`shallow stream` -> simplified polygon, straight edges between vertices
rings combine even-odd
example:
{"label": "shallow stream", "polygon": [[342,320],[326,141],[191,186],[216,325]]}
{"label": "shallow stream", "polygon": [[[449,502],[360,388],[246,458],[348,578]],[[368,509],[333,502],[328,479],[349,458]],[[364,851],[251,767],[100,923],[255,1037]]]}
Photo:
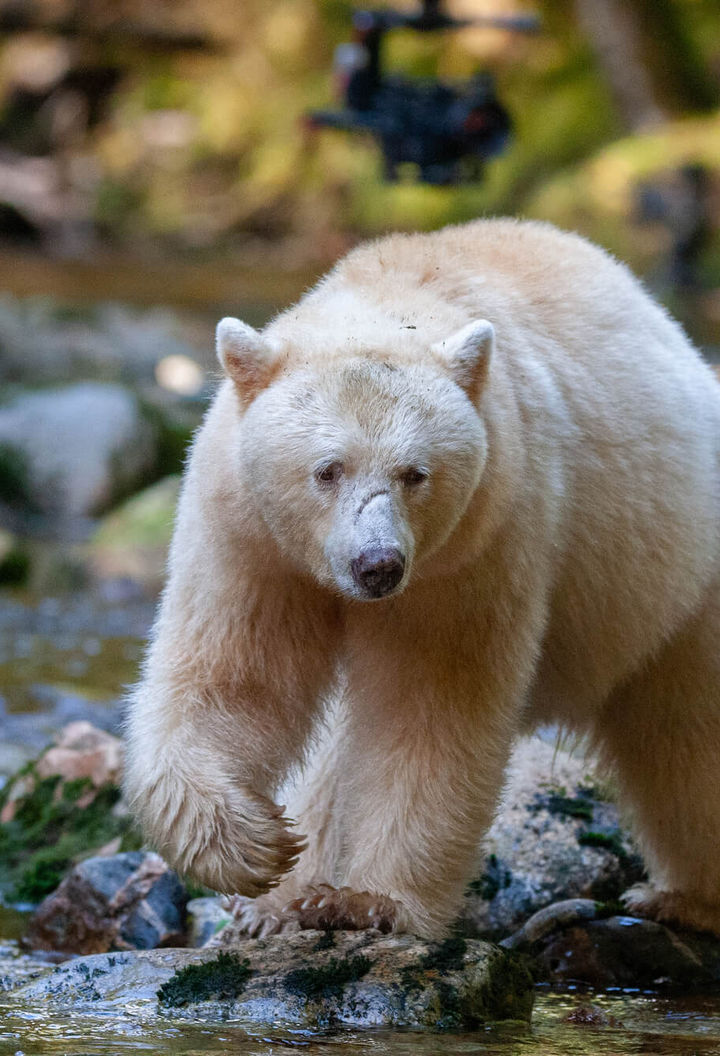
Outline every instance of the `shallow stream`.
{"label": "shallow stream", "polygon": [[[124,1053],[148,1052],[163,1056],[227,1056],[260,1056],[297,1050],[313,1054],[336,1052],[341,1056],[573,1056],[629,1056],[642,1053],[648,1056],[717,1056],[720,1052],[720,1000],[696,998],[691,1002],[669,1001],[650,996],[539,993],[531,1026],[513,1023],[467,1035],[430,1034],[392,1031],[338,1032],[318,1035],[278,1030],[245,1032],[239,1025],[143,1021],[142,1010],[128,1009],[126,1016],[91,1018],[37,1009],[21,1009],[3,1004],[0,994],[0,1056],[120,1056]],[[596,1015],[605,1016],[606,1025],[596,1026],[567,1021],[591,1002]]]}

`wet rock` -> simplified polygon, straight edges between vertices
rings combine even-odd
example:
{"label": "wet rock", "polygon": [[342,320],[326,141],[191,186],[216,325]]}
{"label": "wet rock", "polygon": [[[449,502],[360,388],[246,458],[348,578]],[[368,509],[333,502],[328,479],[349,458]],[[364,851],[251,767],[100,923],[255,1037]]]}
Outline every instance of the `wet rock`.
{"label": "wet rock", "polygon": [[485,843],[487,854],[482,871],[469,887],[460,922],[463,933],[498,939],[514,932],[526,919],[542,907],[565,899],[588,898],[604,901],[615,899],[642,875],[642,864],[627,833],[621,828],[617,809],[595,771],[595,763],[581,748],[571,752],[557,745],[557,736],[550,730],[546,736],[538,735],[521,740],[513,755],[502,803]]}
{"label": "wet rock", "polygon": [[47,974],[48,968],[52,962],[42,954],[31,953],[21,950],[17,942],[0,939],[0,994],[10,991],[33,980],[41,978]]}
{"label": "wet rock", "polygon": [[519,949],[531,947],[543,940],[547,935],[577,923],[596,919],[600,911],[600,904],[594,901],[585,899],[571,899],[555,903],[538,911],[529,918],[518,931],[501,941],[500,945],[506,949]]}
{"label": "wet rock", "polygon": [[31,919],[27,939],[34,948],[80,954],[95,953],[109,950],[146,949],[181,944],[184,939],[184,914],[187,895],[176,874],[154,853],[138,851],[107,857],[89,858],[74,868],[55,891],[42,902]]}
{"label": "wet rock", "polygon": [[194,947],[202,947],[219,931],[233,919],[224,897],[201,897],[192,899],[187,906],[187,929],[188,945]]}
{"label": "wet rock", "polygon": [[557,983],[580,982],[599,988],[631,988],[672,989],[685,992],[702,991],[716,986],[720,980],[720,940],[710,935],[677,932],[657,922],[626,916],[614,916],[571,926],[546,937],[534,951],[548,978]]}
{"label": "wet rock", "polygon": [[522,961],[485,942],[456,940],[431,945],[408,936],[380,936],[377,932],[325,934],[307,931],[294,935],[247,941],[235,949],[161,950],[86,957],[60,966],[45,977],[16,991],[17,1000],[34,1006],[41,1003],[66,1007],[70,1001],[75,1012],[107,1013],[132,1001],[168,1016],[213,1021],[236,1019],[240,1021],[313,1028],[334,1024],[358,1027],[399,1026],[471,1030],[493,1020],[530,1018],[534,985]]}
{"label": "wet rock", "polygon": [[657,922],[624,915],[609,915],[607,905],[589,900],[575,899],[551,905],[536,913],[514,934],[501,942],[503,948],[526,952],[534,957],[541,976],[556,984],[581,984],[597,988],[666,989],[689,992],[715,987],[720,981],[720,939],[712,935],[674,930]]}
{"label": "wet rock", "polygon": [[145,479],[156,462],[156,432],[143,416],[136,397],[122,386],[93,382],[83,382],[59,388],[22,393],[0,408],[0,497],[11,507],[69,522],[94,515],[107,508],[117,496]]}

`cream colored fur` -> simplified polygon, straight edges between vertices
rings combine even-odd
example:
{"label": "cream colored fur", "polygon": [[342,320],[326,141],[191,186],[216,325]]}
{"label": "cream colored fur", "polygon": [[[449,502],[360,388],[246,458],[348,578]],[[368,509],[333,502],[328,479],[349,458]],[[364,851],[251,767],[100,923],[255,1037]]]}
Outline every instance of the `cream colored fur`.
{"label": "cream colored fur", "polygon": [[[720,468],[720,386],[679,329],[623,267],[583,240],[541,224],[483,221],[426,235],[392,237],[354,249],[319,285],[260,334],[232,319],[219,327],[219,352],[228,375],[194,444],[181,499],[166,588],[143,678],[130,703],[127,788],[147,832],[167,859],[216,889],[251,896],[276,889],[242,908],[249,931],[280,926],[283,905],[319,881],[389,896],[399,902],[394,927],[440,935],[457,908],[498,797],[510,748],[519,731],[541,721],[558,723],[590,735],[606,756],[633,813],[655,887],[634,894],[636,908],[720,930]],[[386,597],[365,601],[352,571],[352,561],[375,546],[405,555],[403,579]],[[299,824],[292,828],[273,798],[290,771],[301,767],[321,736],[305,786],[291,809]]]}

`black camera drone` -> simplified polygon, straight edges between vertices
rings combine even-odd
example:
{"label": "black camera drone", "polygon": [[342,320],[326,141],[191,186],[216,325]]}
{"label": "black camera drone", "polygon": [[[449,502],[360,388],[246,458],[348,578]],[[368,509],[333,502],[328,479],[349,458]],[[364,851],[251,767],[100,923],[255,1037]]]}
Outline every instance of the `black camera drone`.
{"label": "black camera drone", "polygon": [[394,10],[356,10],[353,17],[354,40],[336,49],[335,66],[343,109],[312,111],[308,116],[309,126],[369,132],[378,142],[383,153],[385,179],[396,181],[401,164],[414,163],[421,182],[442,186],[481,179],[484,162],[504,151],[512,130],[512,119],[497,95],[492,75],[483,71],[464,83],[454,84],[382,74],[381,49],[385,33],[395,28],[409,28],[422,32],[478,26],[496,27],[521,32],[537,32],[540,23],[532,16],[489,17],[461,20],[442,13],[442,0],[422,0],[421,11],[410,15]]}

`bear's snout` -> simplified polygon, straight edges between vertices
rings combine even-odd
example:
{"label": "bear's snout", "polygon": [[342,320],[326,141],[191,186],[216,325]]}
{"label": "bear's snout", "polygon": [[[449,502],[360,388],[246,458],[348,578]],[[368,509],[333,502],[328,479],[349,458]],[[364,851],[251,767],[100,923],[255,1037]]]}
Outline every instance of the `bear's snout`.
{"label": "bear's snout", "polygon": [[364,593],[373,598],[381,598],[393,591],[401,581],[405,567],[405,557],[398,549],[383,547],[374,547],[364,551],[351,562],[351,570],[354,581]]}

